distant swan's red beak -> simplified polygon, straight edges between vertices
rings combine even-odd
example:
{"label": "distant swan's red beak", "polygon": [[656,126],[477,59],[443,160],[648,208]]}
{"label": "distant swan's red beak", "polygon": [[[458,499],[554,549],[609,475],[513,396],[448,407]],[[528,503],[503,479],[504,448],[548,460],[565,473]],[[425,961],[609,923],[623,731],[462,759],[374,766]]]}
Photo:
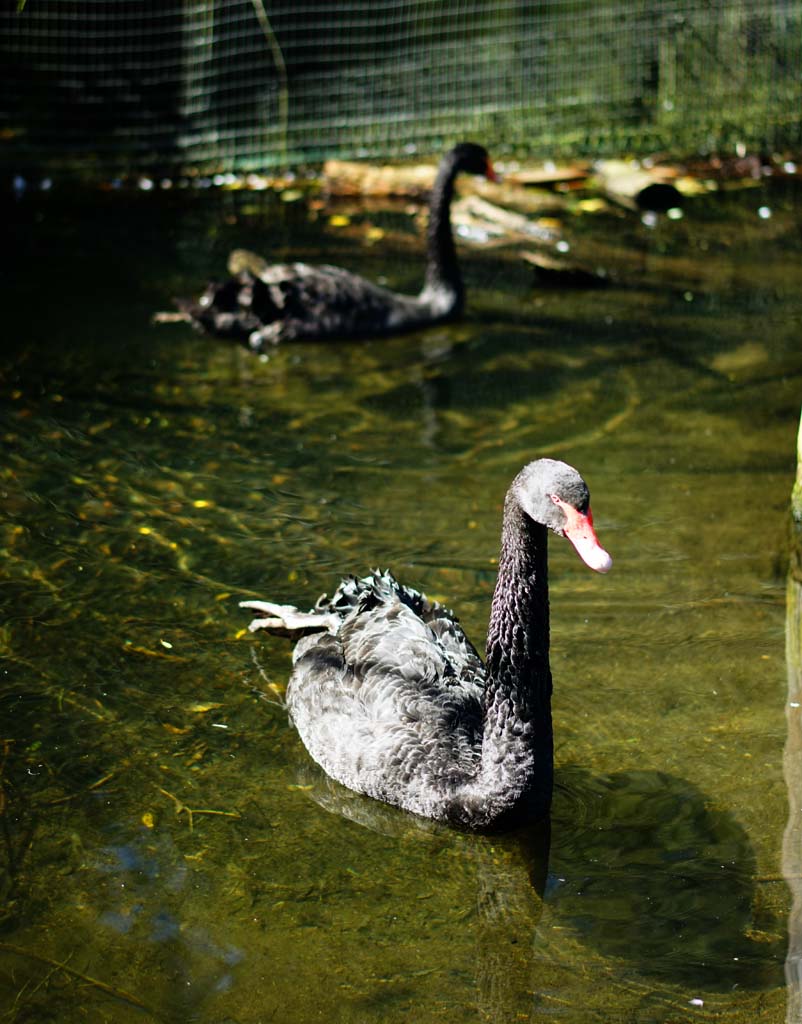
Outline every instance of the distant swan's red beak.
{"label": "distant swan's red beak", "polygon": [[569,504],[553,496],[552,500],[562,509],[566,517],[566,523],[564,527],[564,535],[573,545],[581,559],[591,568],[600,573],[606,573],[612,568],[612,559],[606,550],[602,548],[597,538],[593,525],[592,509],[588,508],[587,514],[583,514]]}
{"label": "distant swan's red beak", "polygon": [[485,175],[487,179],[493,182],[498,182],[499,178],[495,171],[491,162],[489,158],[488,158],[486,166]]}

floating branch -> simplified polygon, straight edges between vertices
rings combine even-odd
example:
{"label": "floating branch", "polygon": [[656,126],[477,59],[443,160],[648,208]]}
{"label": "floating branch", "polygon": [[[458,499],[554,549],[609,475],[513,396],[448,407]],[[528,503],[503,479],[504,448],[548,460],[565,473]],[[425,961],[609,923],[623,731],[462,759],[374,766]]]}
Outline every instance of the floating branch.
{"label": "floating branch", "polygon": [[60,970],[73,977],[115,998],[141,1009],[158,1018],[159,1014],[136,996],[77,970],[63,962],[48,957],[31,950],[26,949],[7,942],[0,942],[0,949],[18,956],[34,960]]}
{"label": "floating branch", "polygon": [[176,814],[178,817],[182,813],[186,813],[188,818],[190,832],[193,831],[194,823],[193,819],[195,815],[211,815],[222,816],[239,819],[241,817],[238,812],[226,811],[211,809],[206,809],[190,808],[185,804],[176,796],[160,787],[157,787],[161,793],[169,798],[174,802],[176,809]]}

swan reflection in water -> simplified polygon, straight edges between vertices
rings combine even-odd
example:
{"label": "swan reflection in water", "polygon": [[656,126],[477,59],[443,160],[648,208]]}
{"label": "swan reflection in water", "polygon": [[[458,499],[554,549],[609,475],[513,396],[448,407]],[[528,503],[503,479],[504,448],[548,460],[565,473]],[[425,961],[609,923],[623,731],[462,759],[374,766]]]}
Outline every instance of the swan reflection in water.
{"label": "swan reflection in water", "polygon": [[[710,799],[688,781],[661,772],[631,771],[596,777],[572,765],[558,771],[552,817],[499,836],[469,835],[397,810],[349,791],[306,760],[297,772],[304,794],[325,810],[400,842],[425,843],[449,853],[449,872],[461,872],[466,927],[474,932],[476,948],[474,984],[481,1015],[490,1021],[541,1020],[540,1014],[576,1006],[576,984],[585,983],[598,1009],[600,984],[611,1007],[621,1007],[635,995],[640,1006],[687,1007],[688,993],[760,992],[782,986],[785,945],[781,922],[760,908],[755,879],[755,857],[745,831],[730,813],[714,808]],[[447,973],[453,968],[444,949],[442,962],[430,966]],[[565,984],[567,1003],[560,997],[560,979]]]}

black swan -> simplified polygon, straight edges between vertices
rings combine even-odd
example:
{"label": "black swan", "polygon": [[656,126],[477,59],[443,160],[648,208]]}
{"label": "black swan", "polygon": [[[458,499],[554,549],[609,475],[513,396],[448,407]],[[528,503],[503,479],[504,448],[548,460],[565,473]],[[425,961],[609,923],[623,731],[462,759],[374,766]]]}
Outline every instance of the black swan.
{"label": "black swan", "polygon": [[389,572],[344,579],[330,600],[324,594],[310,612],[262,601],[244,601],[241,605],[263,614],[248,627],[299,635],[286,697],[288,711],[309,753],[329,775],[351,789],[427,817],[467,829],[494,829],[546,814],[550,804],[553,775],[547,565],[547,529],[568,538],[588,567],[605,574],[613,562],[598,542],[593,528],[588,487],[575,469],[559,461],[540,459],[525,466],[513,480],[505,499],[498,573],[488,631],[485,665],[449,609],[396,581]]}
{"label": "black swan", "polygon": [[260,257],[244,250],[235,250],[228,259],[231,278],[222,284],[212,283],[198,301],[175,299],[180,314],[156,314],[156,320],[182,319],[213,335],[242,341],[255,352],[284,341],[359,338],[398,333],[449,319],[459,314],[465,298],[449,217],[455,177],[462,171],[496,178],[484,147],[464,142],[450,150],[442,159],[431,197],[427,238],[427,259],[424,287],[417,297],[392,292],[342,268],[328,265],[314,266],[302,263],[269,265]]}

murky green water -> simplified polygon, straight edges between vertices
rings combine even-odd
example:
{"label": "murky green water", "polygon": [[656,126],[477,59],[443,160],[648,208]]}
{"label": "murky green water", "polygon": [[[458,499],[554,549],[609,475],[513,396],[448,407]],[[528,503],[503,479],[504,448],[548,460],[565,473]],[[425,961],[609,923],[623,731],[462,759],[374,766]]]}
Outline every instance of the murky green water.
{"label": "murky green water", "polygon": [[[265,362],[179,327],[151,327],[148,315],[205,278],[234,244],[342,263],[411,291],[419,281],[418,239],[405,212],[371,216],[390,233],[373,247],[307,216],[305,208],[264,199],[100,196],[77,206],[29,199],[7,212],[15,241],[5,289],[2,368],[3,621],[0,1002],[9,1021],[261,1022],[646,1022],[786,1020],[785,959],[790,898],[779,860],[789,801],[783,776],[786,519],[802,380],[800,194],[769,186],[695,204],[683,220],[648,228],[628,214],[569,220],[565,228],[580,253],[616,273],[616,287],[587,293],[534,290],[529,271],[508,249],[464,253],[470,311],[460,324],[379,343],[287,346]],[[551,569],[557,789],[551,828],[489,839],[432,828],[334,788],[310,764],[276,695],[288,675],[290,647],[279,638],[243,636],[242,597],[310,603],[345,572],[381,566],[454,606],[481,645],[492,591],[503,491],[525,460],[552,453],[577,465],[590,484],[598,534],[616,561],[605,579],[587,572],[566,545],[552,542]]]}

